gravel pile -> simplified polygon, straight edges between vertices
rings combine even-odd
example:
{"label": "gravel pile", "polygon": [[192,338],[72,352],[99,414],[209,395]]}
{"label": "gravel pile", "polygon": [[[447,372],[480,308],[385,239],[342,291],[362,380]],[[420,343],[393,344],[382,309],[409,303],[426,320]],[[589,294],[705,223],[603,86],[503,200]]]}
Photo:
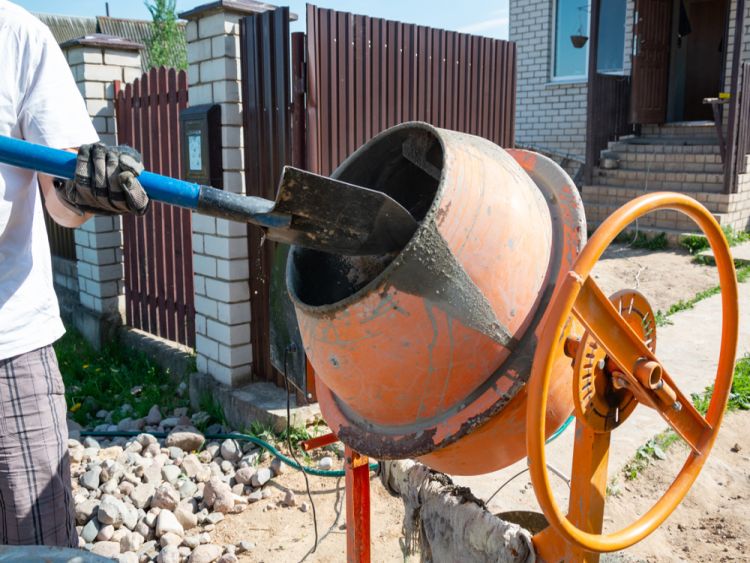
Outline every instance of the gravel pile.
{"label": "gravel pile", "polygon": [[[271,460],[266,452],[249,443],[239,443],[234,440],[207,443],[203,448],[204,436],[194,426],[206,420],[206,413],[197,413],[188,419],[186,409],[176,409],[172,416],[164,418],[155,406],[146,417],[138,419],[126,418],[115,425],[109,423],[112,413],[103,410],[97,415],[106,421],[95,430],[134,430],[144,432],[135,437],[99,441],[88,436],[82,440],[70,439],[69,446],[77,526],[80,546],[94,553],[127,563],[154,561],[162,563],[231,563],[238,560],[236,554],[254,549],[253,544],[243,541],[236,545],[215,545],[210,534],[225,515],[240,513],[251,503],[264,499],[271,499],[264,509],[291,507],[306,511],[306,503],[298,503],[291,491],[283,498],[274,499],[266,484],[285,468],[277,459]],[[158,440],[148,432],[169,432],[165,440]],[[220,425],[206,429],[209,434],[222,432]]]}

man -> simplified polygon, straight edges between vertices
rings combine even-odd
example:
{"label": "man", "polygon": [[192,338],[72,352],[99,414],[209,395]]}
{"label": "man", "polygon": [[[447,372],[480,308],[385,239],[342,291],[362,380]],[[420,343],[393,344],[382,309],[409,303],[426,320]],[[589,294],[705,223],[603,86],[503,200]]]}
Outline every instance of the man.
{"label": "man", "polygon": [[78,547],[67,450],[66,407],[63,384],[51,344],[64,333],[52,281],[50,252],[42,212],[41,188],[47,210],[56,222],[67,227],[78,227],[94,213],[145,212],[149,200],[135,177],[143,169],[136,152],[97,144],[98,138],[64,57],[47,27],[21,8],[5,0],[0,1],[0,134],[57,148],[72,149],[79,147],[75,181],[63,182],[11,166],[0,165],[0,544],[38,544]]}

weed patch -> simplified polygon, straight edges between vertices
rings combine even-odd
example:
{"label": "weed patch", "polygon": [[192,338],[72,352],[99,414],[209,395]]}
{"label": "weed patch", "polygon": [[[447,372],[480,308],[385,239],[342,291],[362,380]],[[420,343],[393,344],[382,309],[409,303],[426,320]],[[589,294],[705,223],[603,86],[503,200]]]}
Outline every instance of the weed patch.
{"label": "weed patch", "polygon": [[[707,238],[702,235],[686,235],[680,239],[680,245],[687,249],[690,253],[694,255],[709,248],[709,244]],[[730,247],[736,246],[736,245],[750,240],[750,233],[743,231],[738,231],[729,226],[724,226],[722,230]]]}
{"label": "weed patch", "polygon": [[[163,412],[188,404],[188,399],[178,397],[177,386],[165,372],[141,353],[123,347],[118,343],[109,343],[100,351],[94,350],[76,330],[68,328],[66,334],[54,345],[66,390],[67,405],[75,421],[85,426],[93,422],[97,411],[101,409],[113,410],[113,422],[117,422],[126,416],[137,418],[145,416],[153,405],[158,405]],[[117,408],[129,403],[133,410],[127,415]]]}

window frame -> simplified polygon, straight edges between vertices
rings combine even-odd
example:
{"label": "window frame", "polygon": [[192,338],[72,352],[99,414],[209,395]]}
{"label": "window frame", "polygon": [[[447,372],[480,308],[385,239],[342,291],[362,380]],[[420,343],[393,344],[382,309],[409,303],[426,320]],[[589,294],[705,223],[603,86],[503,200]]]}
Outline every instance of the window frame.
{"label": "window frame", "polygon": [[557,36],[557,18],[558,8],[560,0],[552,0],[552,16],[550,28],[550,68],[549,77],[550,83],[556,84],[588,82],[588,74],[590,51],[591,7],[591,0],[585,0],[587,4],[587,19],[586,28],[589,39],[584,47],[586,51],[585,63],[584,68],[584,74],[559,76],[555,76],[555,63]]}

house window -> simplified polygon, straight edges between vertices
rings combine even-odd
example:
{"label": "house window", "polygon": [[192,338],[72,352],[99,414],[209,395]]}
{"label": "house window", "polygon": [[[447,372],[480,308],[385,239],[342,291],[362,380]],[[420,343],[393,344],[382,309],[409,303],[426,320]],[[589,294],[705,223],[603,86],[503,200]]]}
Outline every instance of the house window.
{"label": "house window", "polygon": [[604,73],[617,73],[623,71],[625,34],[626,0],[601,0],[599,23],[599,41],[597,59],[597,71]]}
{"label": "house window", "polygon": [[555,8],[553,32],[553,68],[552,77],[556,80],[583,79],[587,76],[588,52],[588,40],[583,47],[577,48],[573,45],[573,36],[589,36],[590,0],[555,0]]}

